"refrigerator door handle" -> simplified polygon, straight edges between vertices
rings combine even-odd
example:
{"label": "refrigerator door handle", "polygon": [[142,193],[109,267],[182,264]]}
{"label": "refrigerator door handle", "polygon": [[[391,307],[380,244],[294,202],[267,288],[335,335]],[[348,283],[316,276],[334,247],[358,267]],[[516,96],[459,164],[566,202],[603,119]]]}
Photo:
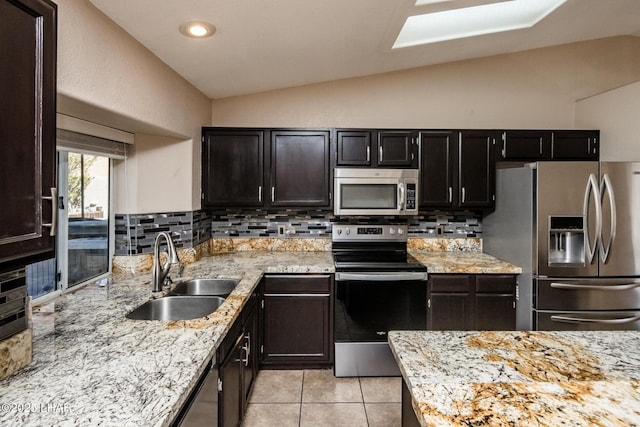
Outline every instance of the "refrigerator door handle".
{"label": "refrigerator door handle", "polygon": [[[611,215],[610,224],[610,235],[608,240],[605,244],[601,231],[600,239],[601,243],[599,249],[601,262],[607,263],[610,253],[611,248],[616,236],[616,215],[617,217],[615,198],[613,187],[610,180],[609,175],[605,173],[600,187],[601,198],[604,199],[606,193],[608,197]],[[605,202],[601,199],[601,203]]]}
{"label": "refrigerator door handle", "polygon": [[587,284],[569,283],[553,282],[549,285],[552,288],[570,290],[589,290],[612,291],[621,291],[634,289],[640,286],[640,282],[625,283],[621,284],[611,285],[595,285]]}
{"label": "refrigerator door handle", "polygon": [[[585,251],[588,259],[588,263],[591,264],[597,251],[598,243],[601,237],[602,227],[602,214],[600,190],[598,184],[595,174],[591,173],[589,177],[585,191],[583,209],[583,213],[586,223],[584,228],[585,230]],[[596,227],[593,245],[591,243],[591,239],[589,233],[589,204],[591,192],[594,192],[594,200],[596,219]]]}
{"label": "refrigerator door handle", "polygon": [[640,320],[640,316],[633,316],[618,318],[603,319],[601,318],[588,318],[572,316],[552,315],[551,318],[552,321],[568,323],[590,323],[613,324],[623,324],[635,322]]}

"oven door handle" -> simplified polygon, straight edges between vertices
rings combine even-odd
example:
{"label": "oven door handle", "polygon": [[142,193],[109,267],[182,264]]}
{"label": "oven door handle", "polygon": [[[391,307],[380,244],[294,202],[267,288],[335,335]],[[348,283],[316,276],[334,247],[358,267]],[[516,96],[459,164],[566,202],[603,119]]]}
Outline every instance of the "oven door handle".
{"label": "oven door handle", "polygon": [[428,276],[427,272],[411,272],[389,273],[381,273],[372,272],[368,273],[335,273],[335,280],[338,281],[427,281]]}

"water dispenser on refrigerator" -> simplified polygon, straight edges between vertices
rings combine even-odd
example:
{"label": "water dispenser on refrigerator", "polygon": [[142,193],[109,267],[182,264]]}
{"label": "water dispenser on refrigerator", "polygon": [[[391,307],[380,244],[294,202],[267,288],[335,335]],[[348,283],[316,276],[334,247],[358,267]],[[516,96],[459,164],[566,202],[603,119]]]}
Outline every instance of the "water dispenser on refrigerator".
{"label": "water dispenser on refrigerator", "polygon": [[585,243],[584,216],[563,216],[549,216],[549,235],[548,262],[549,266],[585,266]]}

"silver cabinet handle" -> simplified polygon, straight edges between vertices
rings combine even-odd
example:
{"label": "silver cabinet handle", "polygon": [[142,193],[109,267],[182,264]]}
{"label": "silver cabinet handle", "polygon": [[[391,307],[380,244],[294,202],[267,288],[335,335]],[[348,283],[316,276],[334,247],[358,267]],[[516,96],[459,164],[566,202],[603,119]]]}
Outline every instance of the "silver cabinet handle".
{"label": "silver cabinet handle", "polygon": [[448,199],[449,203],[452,203],[452,189],[451,185],[448,189]]}
{"label": "silver cabinet handle", "polygon": [[262,202],[263,192],[263,187],[260,185],[258,189],[258,194],[259,202]]}
{"label": "silver cabinet handle", "polygon": [[383,160],[383,147],[381,144],[379,147],[379,159],[378,163],[381,163]]}
{"label": "silver cabinet handle", "polygon": [[585,191],[583,207],[583,214],[587,225],[588,225],[589,213],[589,203],[591,192],[594,192],[594,197],[596,212],[596,231],[592,246],[590,239],[588,226],[585,226],[585,251],[590,265],[592,263],[596,252],[598,243],[601,237],[602,225],[602,218],[601,197],[599,188],[595,174],[591,173],[589,177]]}
{"label": "silver cabinet handle", "polygon": [[466,191],[465,187],[462,187],[462,202],[460,203],[464,204],[466,199]]}
{"label": "silver cabinet handle", "polygon": [[616,221],[616,215],[617,217],[616,208],[615,197],[612,185],[608,174],[605,173],[600,188],[600,195],[603,199],[606,192],[608,196],[611,214],[610,225],[610,236],[607,243],[605,244],[601,230],[600,239],[600,258],[603,263],[607,263],[610,254],[610,250],[615,239],[617,226]]}
{"label": "silver cabinet handle", "polygon": [[49,236],[56,236],[57,232],[57,225],[58,203],[57,188],[51,186],[50,190],[51,192],[51,196],[43,196],[42,199],[45,200],[51,200],[52,206],[52,216],[51,223],[43,223],[42,226],[50,228]]}
{"label": "silver cabinet handle", "polygon": [[619,318],[604,319],[586,318],[572,316],[552,315],[551,318],[552,321],[568,323],[590,323],[613,324],[622,324],[635,322],[640,320],[640,316],[634,316]]}
{"label": "silver cabinet handle", "polygon": [[245,337],[246,338],[246,342],[244,346],[241,348],[244,350],[245,354],[245,359],[243,360],[244,366],[248,366],[249,364],[249,358],[251,350],[251,342],[250,333],[247,333]]}
{"label": "silver cabinet handle", "polygon": [[602,285],[580,284],[569,283],[551,282],[550,287],[558,289],[571,290],[589,290],[612,291],[619,291],[630,290],[635,288],[640,287],[640,283],[634,283],[611,285]]}
{"label": "silver cabinet handle", "polygon": [[271,188],[271,202],[275,202],[275,188],[273,185]]}
{"label": "silver cabinet handle", "polygon": [[542,155],[543,153],[543,139],[541,136],[539,139],[539,154]]}
{"label": "silver cabinet handle", "polygon": [[370,162],[370,146],[367,146],[366,149],[366,161],[369,162]]}

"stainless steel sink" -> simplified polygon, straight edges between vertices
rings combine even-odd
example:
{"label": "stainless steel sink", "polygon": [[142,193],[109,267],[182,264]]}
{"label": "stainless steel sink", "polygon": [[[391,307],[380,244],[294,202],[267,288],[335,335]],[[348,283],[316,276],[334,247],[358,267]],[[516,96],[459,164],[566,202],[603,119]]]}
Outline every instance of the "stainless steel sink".
{"label": "stainless steel sink", "polygon": [[135,309],[126,315],[127,318],[135,320],[186,320],[204,317],[214,312],[220,306],[224,303],[225,298],[217,296],[166,296],[166,297],[150,300]]}
{"label": "stainless steel sink", "polygon": [[235,288],[240,280],[236,279],[195,279],[183,282],[176,285],[174,289],[171,291],[170,295],[179,295],[200,296],[209,295],[222,296],[227,297]]}

